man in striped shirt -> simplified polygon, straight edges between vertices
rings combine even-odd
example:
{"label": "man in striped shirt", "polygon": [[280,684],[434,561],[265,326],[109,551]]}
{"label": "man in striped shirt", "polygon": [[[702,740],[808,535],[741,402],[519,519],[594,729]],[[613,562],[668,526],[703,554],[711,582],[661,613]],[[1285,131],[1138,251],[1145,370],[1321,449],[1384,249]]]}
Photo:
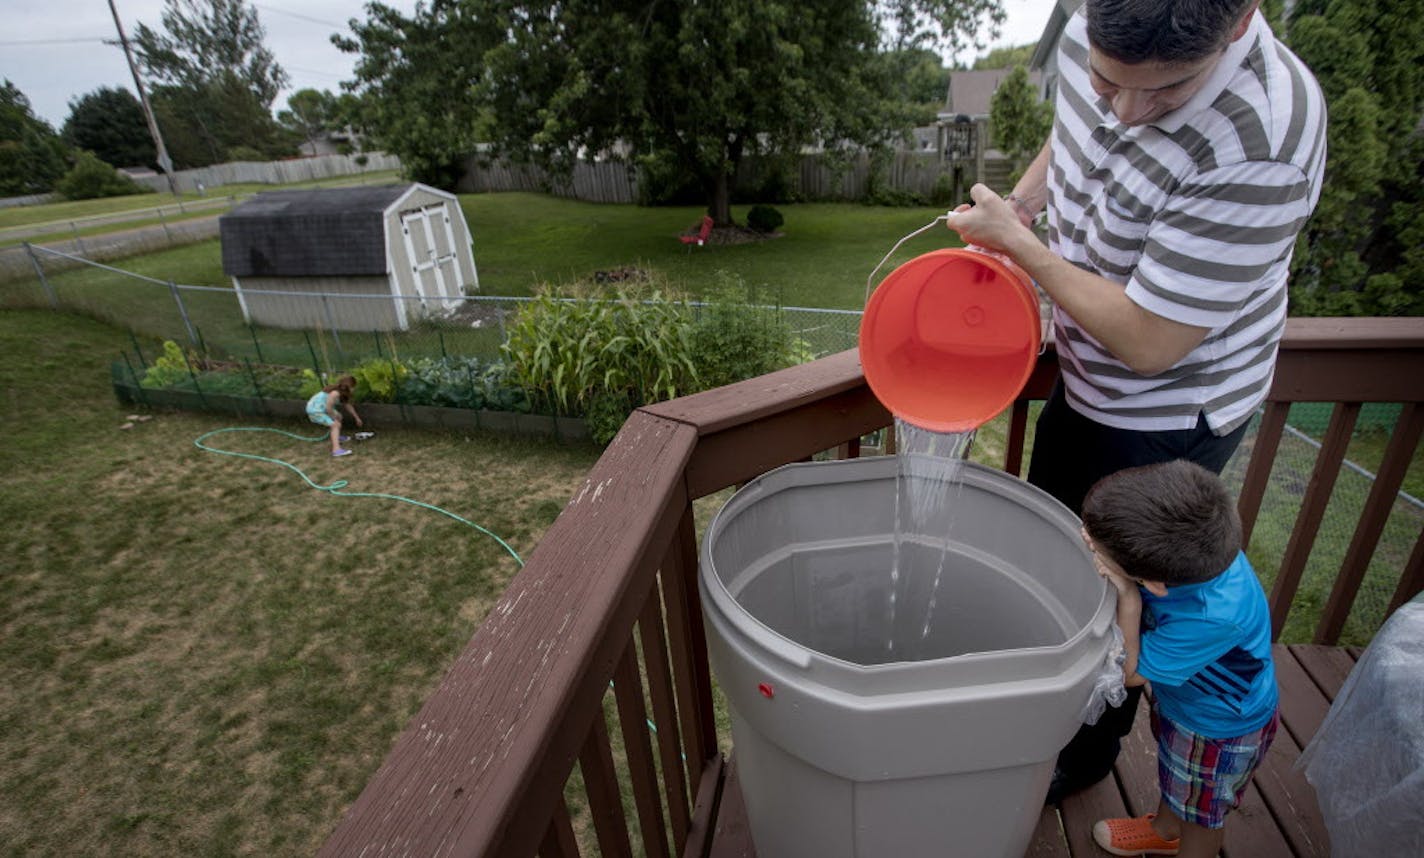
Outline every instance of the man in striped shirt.
{"label": "man in striped shirt", "polygon": [[[1325,155],[1324,98],[1308,69],[1276,39],[1253,0],[1089,0],[1066,26],[1060,42],[1055,124],[1047,144],[1006,198],[979,184],[970,191],[973,202],[952,213],[947,224],[967,242],[1005,253],[1027,271],[1054,302],[1053,321],[1061,378],[1038,420],[1028,479],[1079,512],[1085,493],[1098,479],[1123,468],[1184,458],[1220,473],[1269,389],[1286,313],[1286,282],[1294,241],[1318,199]],[[1079,733],[1060,757],[1050,800],[1095,782],[1109,772],[1139,701],[1137,695]],[[1046,208],[1049,241],[1045,248],[1028,226]]]}

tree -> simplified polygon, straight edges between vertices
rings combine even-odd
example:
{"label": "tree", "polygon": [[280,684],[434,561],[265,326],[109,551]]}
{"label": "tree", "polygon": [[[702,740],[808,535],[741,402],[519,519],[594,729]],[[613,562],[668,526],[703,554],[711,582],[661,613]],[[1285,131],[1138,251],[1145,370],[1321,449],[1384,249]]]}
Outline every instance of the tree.
{"label": "tree", "polygon": [[1042,100],[1030,80],[1025,65],[1017,65],[995,90],[991,98],[990,133],[997,147],[1013,160],[1015,177],[1021,174],[1026,162],[1040,151],[1052,128],[1053,106]]}
{"label": "tree", "polygon": [[1314,72],[1326,98],[1329,115],[1325,180],[1318,208],[1298,241],[1293,263],[1292,312],[1301,315],[1424,314],[1424,281],[1418,279],[1420,256],[1410,237],[1424,232],[1420,211],[1424,203],[1424,176],[1419,169],[1421,146],[1417,128],[1424,113],[1424,0],[1377,4],[1363,0],[1299,0],[1287,24],[1287,42]]}
{"label": "tree", "polygon": [[134,38],[140,61],[150,76],[161,83],[198,90],[217,80],[232,78],[268,108],[290,79],[264,44],[265,32],[254,9],[246,5],[245,0],[166,0],[161,19],[167,34],[160,34],[140,22]]}
{"label": "tree", "polygon": [[139,62],[156,82],[152,103],[175,162],[182,166],[199,166],[225,160],[232,148],[239,147],[270,157],[291,153],[291,141],[272,117],[269,108],[289,79],[264,44],[265,32],[254,9],[241,0],[165,0],[162,16],[163,34],[140,22],[134,40]]}
{"label": "tree", "polygon": [[153,166],[156,158],[155,149],[138,99],[126,89],[101,87],[70,102],[70,112],[62,131],[62,136],[71,146],[92,152],[103,162],[120,166]]}
{"label": "tree", "polygon": [[886,75],[895,87],[892,94],[900,100],[915,107],[916,113],[914,120],[917,125],[931,125],[946,101],[950,75],[950,69],[944,66],[940,57],[936,52],[925,49],[885,52],[881,54],[883,61],[889,64]]}
{"label": "tree", "polygon": [[1036,42],[1026,45],[1001,47],[993,49],[987,54],[975,60],[972,70],[987,70],[1010,69],[1020,65],[1027,66],[1036,48]]}
{"label": "tree", "polygon": [[49,124],[33,114],[29,100],[6,78],[0,86],[0,195],[26,195],[48,192],[68,168],[66,147]]}
{"label": "tree", "polygon": [[791,153],[810,143],[835,151],[887,145],[915,116],[881,57],[882,51],[912,51],[937,45],[956,48],[974,39],[983,24],[1002,20],[1001,0],[726,0],[716,3],[656,4],[583,0],[533,7],[501,0],[449,0],[418,8],[410,20],[386,7],[372,5],[367,23],[353,22],[354,39],[337,41],[343,49],[361,53],[356,85],[375,98],[373,119],[379,136],[406,160],[401,144],[413,135],[389,120],[407,117],[420,124],[423,141],[416,151],[422,161],[458,169],[458,160],[472,151],[479,128],[498,154],[560,170],[584,156],[627,157],[654,184],[674,185],[683,177],[698,183],[717,222],[730,223],[730,178],[746,155]]}
{"label": "tree", "polygon": [[153,89],[150,100],[171,157],[179,168],[199,167],[231,160],[253,160],[284,156],[295,152],[295,144],[287,132],[279,126],[266,109],[252,97],[250,92],[230,79],[210,83],[197,90],[178,86],[158,86]]}
{"label": "tree", "polygon": [[74,200],[126,195],[153,192],[148,188],[139,185],[131,179],[117,172],[115,168],[101,160],[93,152],[81,151],[76,155],[74,167],[56,184],[56,190],[68,199]]}
{"label": "tree", "polygon": [[305,87],[288,98],[288,110],[278,113],[278,120],[284,127],[303,138],[311,147],[311,154],[316,155],[318,141],[326,131],[332,130],[337,122],[338,105],[336,97],[328,92]]}
{"label": "tree", "polygon": [[[352,37],[332,36],[332,42],[343,52],[358,54],[354,69],[356,82],[347,86],[358,99],[358,121],[349,123],[366,133],[373,145],[399,156],[406,174],[415,180],[451,190],[464,172],[464,161],[476,151],[481,128],[488,125],[473,92],[484,54],[498,44],[504,36],[494,16],[476,18],[467,2],[436,0],[428,7],[419,5],[409,19],[395,9],[375,1],[366,6],[368,19],[348,21]],[[342,109],[350,110],[351,102],[345,102]]]}

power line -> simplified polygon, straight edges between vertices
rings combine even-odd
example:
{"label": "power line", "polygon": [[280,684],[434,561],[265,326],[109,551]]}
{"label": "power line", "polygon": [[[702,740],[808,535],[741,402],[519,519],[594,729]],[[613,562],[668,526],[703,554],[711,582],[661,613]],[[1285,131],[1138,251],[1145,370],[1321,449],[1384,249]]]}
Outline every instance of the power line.
{"label": "power line", "polygon": [[0,46],[19,46],[65,44],[82,43],[103,43],[111,41],[100,37],[86,38],[50,39],[26,40],[12,40],[0,41]]}
{"label": "power line", "polygon": [[339,29],[345,29],[346,24],[340,24],[320,19],[294,12],[257,3],[252,3],[254,7],[265,11],[288,16],[309,22]]}
{"label": "power line", "polygon": [[347,77],[348,75],[336,73],[328,71],[305,68],[283,64],[283,68],[287,70],[300,72],[309,74],[339,79]]}

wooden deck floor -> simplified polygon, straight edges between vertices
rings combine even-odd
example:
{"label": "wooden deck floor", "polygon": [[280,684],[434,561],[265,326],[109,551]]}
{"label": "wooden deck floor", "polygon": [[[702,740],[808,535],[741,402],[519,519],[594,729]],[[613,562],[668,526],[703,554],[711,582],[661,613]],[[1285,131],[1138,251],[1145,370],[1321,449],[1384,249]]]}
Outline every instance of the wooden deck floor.
{"label": "wooden deck floor", "polygon": [[[1223,852],[1224,858],[1329,858],[1329,843],[1312,788],[1293,766],[1302,749],[1314,735],[1359,654],[1357,650],[1307,645],[1275,646],[1277,676],[1281,694],[1281,727],[1269,754],[1238,810],[1230,817]],[[1091,789],[1066,799],[1061,808],[1044,810],[1026,858],[1086,858],[1108,855],[1092,842],[1091,827],[1099,818],[1149,813],[1157,804],[1155,749],[1144,712],[1136,719],[1134,732],[1126,739],[1114,775]],[[756,858],[733,760],[719,804],[710,852],[711,858]],[[947,847],[945,858],[959,858]]]}

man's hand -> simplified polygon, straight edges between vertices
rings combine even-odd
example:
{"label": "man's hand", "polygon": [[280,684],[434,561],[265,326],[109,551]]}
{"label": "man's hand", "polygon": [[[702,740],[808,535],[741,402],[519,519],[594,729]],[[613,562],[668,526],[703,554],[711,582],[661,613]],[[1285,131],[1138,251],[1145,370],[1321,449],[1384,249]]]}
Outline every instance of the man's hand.
{"label": "man's hand", "polygon": [[1026,238],[1037,244],[1037,239],[1025,224],[1018,207],[1013,203],[1002,198],[983,184],[977,183],[969,190],[973,205],[963,204],[947,215],[946,224],[948,228],[958,233],[963,242],[1013,256],[1014,249]]}

